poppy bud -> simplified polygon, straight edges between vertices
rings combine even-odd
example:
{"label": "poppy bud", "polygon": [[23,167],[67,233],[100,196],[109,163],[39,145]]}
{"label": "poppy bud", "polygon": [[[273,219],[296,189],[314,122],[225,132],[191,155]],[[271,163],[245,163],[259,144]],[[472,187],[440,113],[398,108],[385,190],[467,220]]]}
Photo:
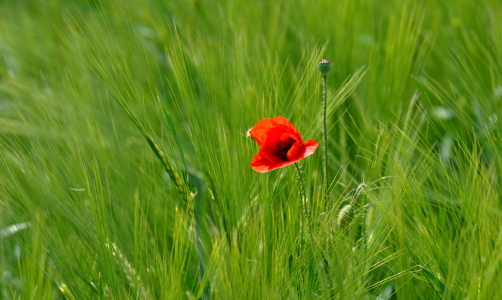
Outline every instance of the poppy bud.
{"label": "poppy bud", "polygon": [[353,218],[353,213],[354,211],[352,205],[348,204],[347,203],[339,212],[337,222],[338,226],[343,229],[346,229],[351,222]]}
{"label": "poppy bud", "polygon": [[322,59],[322,60],[318,62],[318,67],[320,72],[325,76],[326,76],[329,71],[331,66],[331,62],[325,59]]}

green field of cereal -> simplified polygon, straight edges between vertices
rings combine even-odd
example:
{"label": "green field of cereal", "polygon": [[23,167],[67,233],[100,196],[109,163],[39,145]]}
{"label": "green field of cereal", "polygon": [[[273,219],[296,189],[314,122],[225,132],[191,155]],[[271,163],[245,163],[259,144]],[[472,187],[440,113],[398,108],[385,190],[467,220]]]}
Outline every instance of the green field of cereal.
{"label": "green field of cereal", "polygon": [[257,0],[0,0],[0,299],[395,299],[502,299],[502,77],[502,3],[498,0],[388,0],[311,0],[271,1]]}

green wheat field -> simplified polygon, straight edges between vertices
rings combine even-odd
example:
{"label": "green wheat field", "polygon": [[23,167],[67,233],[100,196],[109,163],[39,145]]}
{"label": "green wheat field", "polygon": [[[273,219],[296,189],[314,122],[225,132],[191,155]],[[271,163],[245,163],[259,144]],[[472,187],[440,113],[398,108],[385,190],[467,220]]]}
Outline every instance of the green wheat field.
{"label": "green wheat field", "polygon": [[[248,0],[0,0],[0,299],[8,299],[436,299],[502,299],[502,2],[498,0],[282,1]],[[315,153],[293,165],[262,173],[252,170],[250,163],[261,147],[247,132],[261,120],[280,116],[291,121],[304,139],[320,143]],[[325,86],[317,63],[323,58],[331,62]],[[323,131],[326,127],[327,151]]]}

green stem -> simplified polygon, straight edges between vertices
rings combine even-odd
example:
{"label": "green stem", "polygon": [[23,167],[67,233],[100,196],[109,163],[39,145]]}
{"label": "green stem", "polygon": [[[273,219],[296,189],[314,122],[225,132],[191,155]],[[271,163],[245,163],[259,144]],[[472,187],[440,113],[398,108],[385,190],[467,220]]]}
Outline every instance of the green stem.
{"label": "green stem", "polygon": [[[195,196],[193,200],[194,205],[193,218],[193,240],[195,246],[195,250],[198,263],[199,267],[199,284],[201,284],[204,278],[205,272],[205,258],[202,239],[200,237],[201,228],[200,225],[199,218],[201,214],[199,210],[199,206],[195,202]],[[210,292],[211,287],[209,283],[207,283],[203,291],[201,299],[203,300],[207,300],[211,299],[211,290]]]}
{"label": "green stem", "polygon": [[324,185],[325,197],[328,198],[329,182],[328,159],[328,149],[327,126],[327,120],[326,122],[327,116],[327,100],[326,81],[327,75],[323,73],[322,84],[323,91],[322,94],[323,128],[323,169]]}
{"label": "green stem", "polygon": [[301,221],[300,225],[301,233],[301,249],[303,249],[305,245],[304,239],[305,239],[307,234],[308,228],[308,221],[307,200],[305,186],[306,186],[301,169],[298,163],[294,164],[298,174],[298,186],[300,194],[300,201]]}
{"label": "green stem", "polygon": [[302,207],[304,206],[304,202],[306,201],[305,182],[303,177],[302,172],[298,163],[294,163],[296,169],[298,174],[298,185],[302,203]]}

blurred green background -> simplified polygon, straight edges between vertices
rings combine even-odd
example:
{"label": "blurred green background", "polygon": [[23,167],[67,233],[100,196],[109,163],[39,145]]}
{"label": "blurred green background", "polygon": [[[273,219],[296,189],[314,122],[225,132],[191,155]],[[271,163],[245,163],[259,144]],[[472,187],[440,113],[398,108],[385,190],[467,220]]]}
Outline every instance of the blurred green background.
{"label": "blurred green background", "polygon": [[[496,299],[502,297],[498,282],[502,261],[501,159],[502,39],[502,2],[494,0],[425,1],[238,1],[122,1],[4,0],[0,2],[0,297],[7,299],[454,299]],[[299,223],[299,200],[293,166],[261,175],[248,166],[259,146],[245,134],[258,120],[281,115],[292,121],[305,138],[321,141],[321,77],[316,64],[322,57],[332,62],[328,80],[329,167],[333,179],[330,197],[324,197],[321,185],[321,150],[302,162],[309,198],[311,233],[304,238]],[[199,194],[188,204],[138,129],[140,123],[181,175],[197,188]],[[349,229],[336,226],[340,208],[360,196],[362,200]],[[194,206],[196,228],[190,225]],[[135,115],[136,125],[124,110]]]}

